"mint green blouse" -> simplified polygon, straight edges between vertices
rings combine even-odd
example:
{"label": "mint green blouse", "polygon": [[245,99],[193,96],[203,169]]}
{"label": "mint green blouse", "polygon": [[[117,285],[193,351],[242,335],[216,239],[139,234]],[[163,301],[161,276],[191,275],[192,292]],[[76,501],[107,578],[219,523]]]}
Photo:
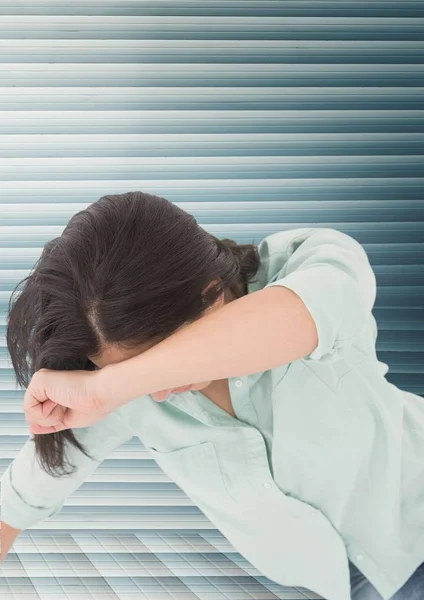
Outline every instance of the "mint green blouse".
{"label": "mint green blouse", "polygon": [[74,430],[77,437],[97,459],[91,460],[71,446],[67,456],[77,468],[75,475],[52,479],[36,462],[33,442],[29,438],[1,479],[1,519],[19,529],[29,528],[58,513],[69,495],[83,483],[115,448],[136,435],[159,466],[187,495],[248,561],[273,581],[286,586],[303,586],[330,600],[351,600],[348,560],[352,561],[386,600],[400,588],[424,559],[424,398],[396,387],[384,379],[389,367],[378,360],[374,349],[378,330],[372,312],[376,295],[376,279],[363,247],[351,237],[333,228],[295,228],[266,236],[258,246],[261,263],[255,282],[248,285],[249,294],[273,284],[288,287],[301,297],[316,323],[319,341],[315,351],[301,359],[264,372],[229,378],[229,388],[236,419],[196,390],[170,396],[160,404],[149,395],[137,398],[92,426]]}

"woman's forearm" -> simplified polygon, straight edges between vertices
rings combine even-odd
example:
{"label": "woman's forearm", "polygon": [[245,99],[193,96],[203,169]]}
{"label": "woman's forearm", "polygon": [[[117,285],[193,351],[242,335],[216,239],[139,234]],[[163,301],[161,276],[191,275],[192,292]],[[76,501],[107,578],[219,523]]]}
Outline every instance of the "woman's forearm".
{"label": "woman's forearm", "polygon": [[211,381],[264,371],[300,358],[315,349],[317,345],[317,335],[314,322],[300,298],[290,289],[280,286],[274,286],[241,297],[202,317],[141,354],[121,362],[109,365],[99,371],[99,384],[115,409],[135,398],[158,391],[206,381]]}

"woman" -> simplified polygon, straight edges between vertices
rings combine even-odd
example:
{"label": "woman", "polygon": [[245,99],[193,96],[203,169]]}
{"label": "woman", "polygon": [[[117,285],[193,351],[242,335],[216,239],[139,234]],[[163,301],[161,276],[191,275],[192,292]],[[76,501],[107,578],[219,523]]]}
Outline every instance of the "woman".
{"label": "woman", "polygon": [[[73,217],[60,237],[48,243],[10,312],[6,339],[18,383],[27,388],[24,403],[33,434],[2,477],[3,556],[20,531],[60,512],[64,502],[114,449],[137,434],[150,454],[246,559],[271,579],[284,585],[303,586],[330,600],[404,600],[423,595],[424,523],[423,479],[424,407],[422,397],[401,390],[385,380],[388,367],[374,353],[378,327],[372,314],[377,282],[365,251],[355,239],[332,228],[298,228],[267,235],[258,246],[218,239],[201,229],[193,217],[165,199],[139,192],[103,197]],[[73,464],[74,472],[64,472],[65,459]]]}

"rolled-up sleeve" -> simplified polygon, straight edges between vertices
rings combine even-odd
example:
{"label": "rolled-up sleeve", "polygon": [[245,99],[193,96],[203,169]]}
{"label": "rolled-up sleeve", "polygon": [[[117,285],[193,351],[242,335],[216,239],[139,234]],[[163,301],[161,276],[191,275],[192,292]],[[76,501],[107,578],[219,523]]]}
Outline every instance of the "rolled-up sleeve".
{"label": "rolled-up sleeve", "polygon": [[111,413],[102,420],[88,427],[73,430],[74,435],[92,457],[88,457],[75,447],[67,443],[66,458],[71,466],[75,466],[75,470],[72,474],[53,477],[44,470],[35,451],[35,445],[32,438],[28,439],[4,473],[1,480],[0,519],[14,528],[23,530],[38,524],[60,512],[67,497],[81,485],[97,468],[102,461],[116,448],[133,436],[126,424],[117,413]]}
{"label": "rolled-up sleeve", "polygon": [[270,248],[277,251],[270,254],[270,272],[275,271],[275,264],[283,264],[265,287],[278,285],[289,288],[300,297],[314,320],[318,334],[318,346],[308,355],[302,358],[307,361],[328,362],[338,360],[367,325],[376,299],[376,278],[366,253],[361,244],[349,235],[331,228],[295,229],[287,244],[287,232],[283,232],[281,243],[285,246],[278,250],[278,232],[273,239],[268,241]]}

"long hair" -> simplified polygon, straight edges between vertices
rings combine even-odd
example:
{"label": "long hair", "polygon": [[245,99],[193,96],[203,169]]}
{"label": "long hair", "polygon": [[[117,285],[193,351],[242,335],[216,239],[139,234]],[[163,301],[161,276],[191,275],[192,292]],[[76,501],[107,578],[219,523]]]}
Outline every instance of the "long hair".
{"label": "long hair", "polygon": [[[71,217],[61,236],[48,241],[30,274],[17,285],[10,296],[6,340],[18,385],[27,388],[34,373],[41,368],[64,370],[81,369],[91,371],[97,368],[87,357],[99,354],[109,344],[123,350],[131,350],[146,342],[151,345],[161,342],[182,326],[201,318],[206,310],[228,288],[236,298],[247,294],[247,284],[255,275],[260,263],[257,246],[253,244],[238,244],[230,239],[220,240],[200,227],[193,216],[162,197],[137,191],[113,195],[106,195]],[[71,473],[65,469],[67,441],[86,455],[90,456],[71,429],[54,433],[33,435],[36,453],[45,471],[54,476]],[[202,291],[215,280],[209,289]]]}

